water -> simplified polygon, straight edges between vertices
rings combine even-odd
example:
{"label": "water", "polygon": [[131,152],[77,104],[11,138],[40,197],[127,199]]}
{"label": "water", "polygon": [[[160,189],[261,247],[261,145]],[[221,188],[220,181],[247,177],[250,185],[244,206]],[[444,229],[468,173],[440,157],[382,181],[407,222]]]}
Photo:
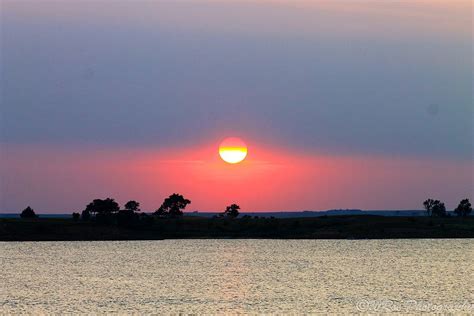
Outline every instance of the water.
{"label": "water", "polygon": [[118,312],[127,313],[315,313],[328,312],[333,313],[366,311],[379,312],[393,311],[406,312],[449,311],[473,312],[474,272],[474,240],[452,240],[195,240],[72,242],[16,242],[0,243],[1,272],[0,289],[0,313]]}

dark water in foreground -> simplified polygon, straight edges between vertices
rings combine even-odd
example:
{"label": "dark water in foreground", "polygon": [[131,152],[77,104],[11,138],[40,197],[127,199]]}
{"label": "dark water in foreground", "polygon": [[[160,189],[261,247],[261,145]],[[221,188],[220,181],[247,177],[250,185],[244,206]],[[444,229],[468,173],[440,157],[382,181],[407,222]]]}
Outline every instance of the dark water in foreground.
{"label": "dark water in foreground", "polygon": [[2,265],[0,297],[0,314],[11,313],[107,312],[170,313],[282,313],[415,312],[473,312],[474,239],[419,240],[185,240],[139,241],[55,242],[14,242],[0,243],[0,256]]}

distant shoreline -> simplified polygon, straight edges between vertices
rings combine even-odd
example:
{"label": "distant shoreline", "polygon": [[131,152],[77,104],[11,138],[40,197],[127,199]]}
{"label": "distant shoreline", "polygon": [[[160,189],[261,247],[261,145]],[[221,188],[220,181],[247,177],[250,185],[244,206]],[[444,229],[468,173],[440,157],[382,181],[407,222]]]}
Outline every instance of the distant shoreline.
{"label": "distant shoreline", "polygon": [[[241,212],[240,215],[243,216],[247,215],[250,216],[285,218],[304,218],[326,216],[353,215],[367,215],[390,216],[395,216],[408,217],[412,216],[419,217],[427,216],[427,215],[425,210],[370,210],[348,209],[339,209],[335,210],[313,211],[304,210],[306,211],[274,211],[252,212]],[[191,212],[184,212],[184,217],[212,217],[221,213],[219,212],[196,211]],[[41,218],[71,218],[71,213],[53,213],[37,214]],[[0,213],[0,218],[20,218],[20,214],[16,213]],[[454,212],[448,212],[454,216],[455,216]],[[146,214],[151,214],[154,212],[150,212]]]}
{"label": "distant shoreline", "polygon": [[104,240],[151,240],[174,239],[399,239],[422,238],[474,238],[474,217],[447,217],[443,218],[431,217],[397,217],[366,215],[344,215],[342,216],[325,216],[301,218],[279,218],[247,217],[234,219],[185,216],[177,219],[163,218],[146,223],[134,224],[123,226],[100,224],[93,221],[89,222],[75,221],[71,218],[48,218],[28,219],[4,218],[0,219],[0,241],[81,241]]}

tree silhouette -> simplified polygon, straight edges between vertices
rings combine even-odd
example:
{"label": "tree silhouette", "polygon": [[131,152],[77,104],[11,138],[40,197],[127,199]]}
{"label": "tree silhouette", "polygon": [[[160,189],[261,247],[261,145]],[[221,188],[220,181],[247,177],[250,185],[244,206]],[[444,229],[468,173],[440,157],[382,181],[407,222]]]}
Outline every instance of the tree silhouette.
{"label": "tree silhouette", "polygon": [[447,214],[445,204],[441,202],[438,200],[436,200],[433,205],[432,210],[432,216],[445,217]]}
{"label": "tree silhouette", "polygon": [[231,205],[226,207],[226,209],[223,214],[223,216],[227,217],[234,218],[238,217],[240,208],[237,204],[233,204]]}
{"label": "tree silhouette", "polygon": [[36,218],[37,216],[34,211],[29,205],[28,207],[23,210],[20,215],[21,218],[25,219],[29,219]]}
{"label": "tree silhouette", "polygon": [[424,207],[427,212],[428,216],[437,216],[442,217],[447,216],[446,208],[444,203],[440,202],[440,200],[439,200],[428,199],[423,202]]}
{"label": "tree silhouette", "polygon": [[87,205],[85,211],[87,211],[93,214],[100,215],[110,215],[119,211],[119,206],[117,202],[114,201],[116,200],[109,198],[104,199],[106,200],[99,199],[95,199],[90,203]]}
{"label": "tree silhouette", "polygon": [[178,217],[183,215],[183,211],[187,205],[191,203],[191,201],[184,198],[181,194],[174,193],[167,198],[166,198],[158,210],[155,211],[154,214],[160,217]]}
{"label": "tree silhouette", "polygon": [[462,199],[459,204],[454,211],[458,216],[462,216],[465,217],[469,215],[472,211],[472,206],[469,200],[470,199]]}
{"label": "tree silhouette", "polygon": [[[430,198],[426,200],[423,202],[423,205],[426,211],[428,216],[432,216],[432,212],[433,206],[435,202],[436,201]],[[438,203],[440,202],[438,201],[437,201]]]}
{"label": "tree silhouette", "polygon": [[139,212],[140,210],[139,208],[140,204],[139,202],[132,200],[130,201],[129,201],[124,205],[125,209],[131,211],[135,212]]}

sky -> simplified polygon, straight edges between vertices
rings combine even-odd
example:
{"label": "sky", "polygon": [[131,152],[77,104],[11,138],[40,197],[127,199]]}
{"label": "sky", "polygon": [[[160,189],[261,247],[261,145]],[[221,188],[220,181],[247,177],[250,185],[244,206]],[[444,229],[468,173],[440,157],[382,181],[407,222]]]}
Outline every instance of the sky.
{"label": "sky", "polygon": [[[0,212],[19,212],[29,204],[40,213],[61,213],[82,210],[91,199],[113,197],[122,204],[131,199],[139,201],[145,211],[156,210],[166,196],[177,191],[192,201],[189,211],[218,211],[235,202],[245,211],[288,211],[348,208],[373,209],[422,209],[422,200],[431,197],[445,201],[448,209],[453,209],[462,198],[474,198],[474,111],[473,98],[472,3],[468,0],[165,0],[148,1],[108,0],[0,0]],[[242,164],[230,165],[219,159],[218,146],[228,136],[239,136],[248,146],[248,156]]]}

